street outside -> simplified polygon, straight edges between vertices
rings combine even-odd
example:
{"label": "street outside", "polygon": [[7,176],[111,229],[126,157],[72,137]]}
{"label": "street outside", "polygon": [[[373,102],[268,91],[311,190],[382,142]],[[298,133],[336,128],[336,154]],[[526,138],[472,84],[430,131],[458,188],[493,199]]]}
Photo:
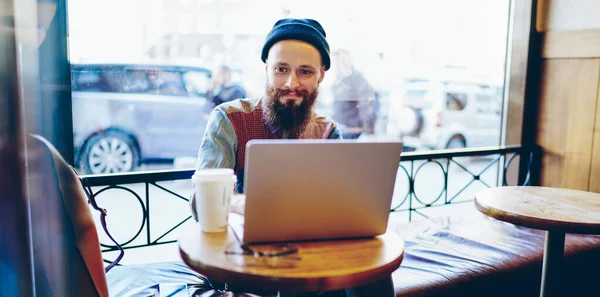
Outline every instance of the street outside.
{"label": "street outside", "polygon": [[[146,189],[143,183],[124,186],[138,195],[140,200],[127,190],[119,189],[106,190],[97,196],[99,205],[108,210],[107,220],[108,228],[116,240],[121,243],[128,241],[138,232],[143,223],[143,212],[141,204],[145,205]],[[481,175],[481,181],[474,181],[467,188],[463,189],[473,179],[473,175],[456,165],[451,163],[448,175],[448,201],[457,195],[452,202],[457,204],[421,209],[420,212],[429,217],[451,216],[460,217],[477,213],[471,201],[476,192],[487,187],[483,182],[495,187],[498,174],[498,166],[492,166]],[[188,202],[173,195],[153,185],[149,185],[151,242],[155,240],[190,215]],[[422,166],[415,177],[415,195],[421,202],[413,198],[413,208],[422,207],[426,204],[443,205],[445,197],[444,188],[444,174],[437,163],[431,162]],[[170,261],[180,261],[176,242],[170,244],[126,250],[122,264],[135,264]],[[399,169],[395,185],[392,208],[398,207],[403,201],[408,191],[408,180],[404,170]],[[192,188],[191,181],[187,180],[159,182],[158,185],[186,198],[190,195]],[[479,174],[493,158],[481,158],[465,157],[454,159],[474,174]],[[390,225],[409,221],[409,211],[392,212],[389,219]],[[93,210],[102,244],[112,244],[100,226],[99,214]],[[180,231],[185,225],[194,223],[191,219],[159,241],[177,240]],[[144,226],[138,238],[126,245],[145,245],[147,230]],[[153,165],[144,167],[148,169],[167,169],[169,165]],[[412,215],[412,221],[425,219],[414,211]],[[112,252],[104,255],[104,259],[114,259],[117,254]],[[408,210],[408,198],[397,210]],[[415,161],[414,168],[415,172],[424,161]],[[410,172],[410,161],[401,163]],[[101,188],[93,188],[94,192],[98,192]],[[446,160],[440,160],[441,164],[445,165]],[[440,199],[435,201],[441,195]]]}

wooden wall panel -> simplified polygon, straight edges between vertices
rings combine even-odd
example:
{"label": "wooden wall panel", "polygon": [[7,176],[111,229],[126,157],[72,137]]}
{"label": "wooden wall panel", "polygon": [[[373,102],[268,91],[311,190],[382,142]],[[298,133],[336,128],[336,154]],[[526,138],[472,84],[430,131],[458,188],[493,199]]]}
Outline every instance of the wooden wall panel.
{"label": "wooden wall panel", "polygon": [[[566,31],[554,32],[547,32],[543,34],[542,53],[542,58],[589,58],[600,57],[600,29],[591,29],[589,30]],[[600,10],[598,13],[600,20]]]}
{"label": "wooden wall panel", "polygon": [[590,179],[589,186],[589,191],[600,193],[600,82],[597,94],[596,114],[595,121],[595,125],[593,137],[592,158]]}
{"label": "wooden wall panel", "polygon": [[557,59],[543,61],[542,80],[541,79],[539,114],[537,126],[538,130],[536,141],[544,149],[544,156],[542,160],[541,183],[546,186],[563,187],[574,189],[587,190],[590,179],[590,167],[592,156],[592,147],[598,95],[598,85],[600,70],[600,59]]}
{"label": "wooden wall panel", "polygon": [[558,31],[581,30],[600,28],[600,1],[596,0],[538,0],[538,15],[536,24],[537,30],[541,32],[550,31]]}
{"label": "wooden wall panel", "polygon": [[543,67],[539,98],[539,112],[536,141],[544,150],[541,172],[541,184],[545,186],[554,186],[600,192],[600,0],[538,0],[536,27],[537,31],[542,33],[542,49]]}

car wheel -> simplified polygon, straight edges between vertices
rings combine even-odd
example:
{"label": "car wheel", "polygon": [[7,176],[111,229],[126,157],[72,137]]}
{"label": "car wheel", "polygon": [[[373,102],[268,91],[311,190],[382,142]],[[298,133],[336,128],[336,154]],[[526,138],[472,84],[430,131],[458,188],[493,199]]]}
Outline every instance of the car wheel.
{"label": "car wheel", "polygon": [[86,174],[101,174],[127,172],[134,170],[138,166],[139,156],[138,150],[134,143],[133,139],[127,134],[118,132],[108,132],[91,137],[85,146],[80,163],[81,167]]}
{"label": "car wheel", "polygon": [[423,118],[420,111],[414,108],[402,108],[399,115],[400,123],[400,130],[403,135],[407,135],[416,136],[421,132],[423,125]]}
{"label": "car wheel", "polygon": [[446,145],[446,149],[450,149],[465,148],[466,146],[466,141],[463,137],[459,135],[455,135],[448,141]]}

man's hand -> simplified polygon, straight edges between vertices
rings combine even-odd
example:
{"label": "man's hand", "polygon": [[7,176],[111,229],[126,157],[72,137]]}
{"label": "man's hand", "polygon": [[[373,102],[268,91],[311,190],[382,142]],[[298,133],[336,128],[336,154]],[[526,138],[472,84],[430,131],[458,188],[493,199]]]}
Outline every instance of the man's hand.
{"label": "man's hand", "polygon": [[245,205],[245,195],[241,194],[235,194],[232,196],[231,203],[231,212],[241,214],[239,215],[244,215]]}

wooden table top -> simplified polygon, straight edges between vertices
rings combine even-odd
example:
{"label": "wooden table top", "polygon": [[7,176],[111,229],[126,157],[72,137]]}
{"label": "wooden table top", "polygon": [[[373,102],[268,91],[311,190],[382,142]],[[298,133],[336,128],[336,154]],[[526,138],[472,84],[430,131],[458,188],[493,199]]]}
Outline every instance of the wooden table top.
{"label": "wooden table top", "polygon": [[475,203],[477,209],[488,216],[518,225],[537,229],[561,231],[567,233],[592,234],[600,234],[600,194],[589,192],[567,189],[543,187],[520,186],[512,187],[499,187],[482,190],[476,194]]}
{"label": "wooden table top", "polygon": [[[298,247],[298,252],[293,256],[298,256],[300,260],[281,260],[277,258],[263,259],[267,261],[281,261],[279,262],[257,262],[257,258],[247,255],[225,254],[225,250],[234,250],[239,245],[231,227],[227,232],[215,233],[203,233],[195,223],[182,231],[179,241],[180,254],[184,262],[194,270],[215,281],[270,290],[283,290],[293,292],[310,292],[338,290],[363,285],[387,277],[400,266],[404,253],[404,243],[393,230],[373,238],[297,242],[289,243],[290,246]],[[277,244],[252,245],[252,248],[265,250]],[[235,233],[241,237],[242,227],[236,228]],[[270,266],[264,263],[275,264]]]}

